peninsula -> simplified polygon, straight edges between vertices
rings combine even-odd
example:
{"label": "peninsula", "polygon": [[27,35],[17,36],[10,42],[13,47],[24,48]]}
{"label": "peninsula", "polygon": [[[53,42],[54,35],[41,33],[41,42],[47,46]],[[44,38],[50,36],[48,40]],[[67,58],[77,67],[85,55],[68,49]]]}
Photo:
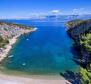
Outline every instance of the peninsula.
{"label": "peninsula", "polygon": [[0,21],[0,62],[2,62],[2,60],[6,57],[7,57],[8,52],[11,50],[12,46],[17,40],[18,37],[24,34],[36,31],[36,28],[32,28],[32,27],[19,24],[4,22],[5,21]]}

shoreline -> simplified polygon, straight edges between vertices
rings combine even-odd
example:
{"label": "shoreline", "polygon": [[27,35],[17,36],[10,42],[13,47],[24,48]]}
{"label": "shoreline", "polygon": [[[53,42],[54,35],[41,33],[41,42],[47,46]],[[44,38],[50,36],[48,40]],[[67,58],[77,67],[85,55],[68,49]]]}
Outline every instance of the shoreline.
{"label": "shoreline", "polygon": [[32,28],[34,29],[29,29],[31,30],[27,29],[22,31],[22,33],[16,36],[15,36],[11,39],[9,39],[9,44],[6,45],[5,48],[1,54],[0,52],[0,64],[4,59],[5,57],[6,59],[7,55],[12,48],[12,47],[16,42],[18,39],[18,37],[22,36],[21,35],[33,32],[37,30],[37,28]]}
{"label": "shoreline", "polygon": [[22,76],[17,76],[11,75],[0,73],[0,82],[3,84],[71,84],[69,81],[63,78],[61,78],[58,76],[44,76],[36,75],[38,76],[34,75],[37,77],[33,77],[32,74],[30,77]]}
{"label": "shoreline", "polygon": [[[30,77],[23,76],[9,75],[4,73],[0,73],[0,82],[3,84],[31,84],[29,83],[34,84],[72,84],[65,79],[65,78],[58,76],[52,75],[54,76],[49,75],[51,76],[47,76],[43,75],[44,76],[36,75],[34,78],[32,74]],[[4,50],[3,53],[0,54],[0,63],[6,58],[9,52],[12,48],[12,47],[16,42],[18,39],[18,37],[22,36],[21,35],[33,32],[37,30],[37,28],[36,28],[29,30],[25,30],[20,34],[16,36],[15,36],[11,39],[9,39],[9,44],[6,45]]]}

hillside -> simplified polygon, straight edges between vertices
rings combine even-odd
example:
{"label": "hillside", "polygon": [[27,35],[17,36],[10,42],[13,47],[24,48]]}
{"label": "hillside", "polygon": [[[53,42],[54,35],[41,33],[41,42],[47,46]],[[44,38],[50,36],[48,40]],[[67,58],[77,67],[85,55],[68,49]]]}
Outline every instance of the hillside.
{"label": "hillside", "polygon": [[76,45],[79,49],[80,55],[79,59],[80,57],[80,62],[81,66],[80,73],[82,77],[82,84],[91,84],[91,79],[90,81],[91,77],[91,19],[87,20],[83,20],[85,21],[81,20],[74,20],[67,23],[68,29],[68,31],[67,31],[71,38],[74,39],[75,43],[76,41]]}

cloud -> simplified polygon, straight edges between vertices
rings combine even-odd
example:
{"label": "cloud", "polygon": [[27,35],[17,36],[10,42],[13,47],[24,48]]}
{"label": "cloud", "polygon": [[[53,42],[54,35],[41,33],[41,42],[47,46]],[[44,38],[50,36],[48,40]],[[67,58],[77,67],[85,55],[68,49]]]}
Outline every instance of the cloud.
{"label": "cloud", "polygon": [[59,13],[61,11],[59,10],[53,10],[50,12],[55,13]]}
{"label": "cloud", "polygon": [[84,10],[85,12],[84,8],[74,8],[72,12],[72,14],[76,14],[79,15],[84,14]]}
{"label": "cloud", "polygon": [[60,14],[61,13],[60,10],[52,10],[51,13],[54,14]]}

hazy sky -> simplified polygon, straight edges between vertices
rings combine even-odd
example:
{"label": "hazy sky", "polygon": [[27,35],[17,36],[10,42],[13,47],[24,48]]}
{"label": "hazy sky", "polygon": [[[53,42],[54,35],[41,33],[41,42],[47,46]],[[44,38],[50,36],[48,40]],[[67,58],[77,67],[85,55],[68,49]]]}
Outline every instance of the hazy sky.
{"label": "hazy sky", "polygon": [[53,13],[64,14],[75,14],[73,13],[82,14],[91,13],[91,0],[0,0],[0,18],[15,18],[28,17],[35,14],[37,15],[38,13],[38,15],[41,14],[49,14]]}

